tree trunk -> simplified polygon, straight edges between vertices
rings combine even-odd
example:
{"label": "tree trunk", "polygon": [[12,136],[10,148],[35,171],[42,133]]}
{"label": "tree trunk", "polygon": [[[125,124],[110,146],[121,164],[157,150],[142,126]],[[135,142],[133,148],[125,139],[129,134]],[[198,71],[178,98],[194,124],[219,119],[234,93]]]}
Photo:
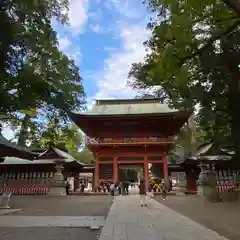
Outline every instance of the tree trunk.
{"label": "tree trunk", "polygon": [[240,113],[239,109],[240,97],[240,93],[239,89],[240,83],[240,73],[238,72],[232,75],[232,81],[229,82],[229,95],[228,99],[229,105],[229,113],[231,117],[232,122],[231,123],[231,133],[233,140],[234,147],[235,153],[235,159],[237,166],[240,166]]}
{"label": "tree trunk", "polygon": [[239,109],[240,99],[240,73],[238,65],[238,54],[236,57],[235,52],[235,50],[233,46],[234,42],[234,34],[232,35],[227,36],[222,40],[223,52],[223,62],[225,62],[226,66],[225,65],[226,73],[225,71],[226,76],[229,76],[228,83],[228,113],[231,118],[231,134],[233,142],[233,145],[235,153],[234,161],[236,166],[240,166],[240,113]]}
{"label": "tree trunk", "polygon": [[19,135],[18,144],[19,146],[26,147],[26,142],[28,134],[28,130],[29,122],[31,117],[29,115],[25,114],[24,119],[23,119]]}
{"label": "tree trunk", "polygon": [[196,153],[196,122],[194,118],[194,116],[190,116],[190,118],[188,120],[188,126],[190,133],[190,149],[189,149],[191,153],[191,154],[193,157]]}

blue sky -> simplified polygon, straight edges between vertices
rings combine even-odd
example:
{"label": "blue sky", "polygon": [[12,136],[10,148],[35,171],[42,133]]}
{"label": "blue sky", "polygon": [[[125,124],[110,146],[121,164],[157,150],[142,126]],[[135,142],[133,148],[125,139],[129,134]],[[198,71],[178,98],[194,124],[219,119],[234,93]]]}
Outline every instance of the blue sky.
{"label": "blue sky", "polygon": [[[107,98],[130,98],[136,96],[136,92],[127,86],[128,74],[132,63],[142,61],[145,55],[145,49],[142,43],[148,39],[150,33],[146,30],[146,25],[151,14],[147,10],[146,5],[143,5],[141,0],[70,0],[69,11],[69,26],[63,26],[53,21],[53,26],[58,34],[59,48],[66,54],[73,59],[80,69],[80,74],[83,79],[84,87],[87,97],[89,106],[91,106],[93,100]],[[8,138],[12,138],[12,133],[6,128],[2,133]]]}
{"label": "blue sky", "polygon": [[136,94],[132,89],[126,86],[128,72],[132,63],[142,60],[145,54],[145,51],[142,43],[148,38],[149,33],[146,29],[146,25],[149,18],[149,14],[145,5],[143,5],[141,0],[133,0],[129,1],[123,0],[70,0],[70,9],[69,13],[70,27],[64,27],[54,23],[54,27],[58,33],[59,45],[60,49],[70,57],[74,59],[80,68],[80,74],[83,78],[85,90],[90,104],[92,99],[101,98],[119,98],[134,97]]}

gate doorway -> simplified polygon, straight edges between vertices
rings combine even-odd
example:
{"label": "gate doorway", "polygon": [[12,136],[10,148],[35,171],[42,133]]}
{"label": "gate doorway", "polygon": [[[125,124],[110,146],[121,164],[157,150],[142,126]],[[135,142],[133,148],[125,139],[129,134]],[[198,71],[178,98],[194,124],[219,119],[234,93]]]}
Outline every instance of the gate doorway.
{"label": "gate doorway", "polygon": [[138,194],[139,192],[139,185],[140,177],[143,176],[144,169],[144,165],[142,164],[132,165],[126,164],[128,165],[120,164],[119,164],[118,168],[119,174],[118,172],[119,179],[119,183],[120,181],[121,185],[127,187],[128,185],[128,194],[132,195],[133,194]]}

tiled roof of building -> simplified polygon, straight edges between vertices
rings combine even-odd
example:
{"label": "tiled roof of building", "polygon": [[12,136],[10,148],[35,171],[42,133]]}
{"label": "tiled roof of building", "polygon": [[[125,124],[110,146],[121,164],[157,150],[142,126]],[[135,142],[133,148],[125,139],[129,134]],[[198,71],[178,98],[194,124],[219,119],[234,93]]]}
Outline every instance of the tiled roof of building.
{"label": "tiled roof of building", "polygon": [[0,134],[0,145],[1,151],[0,156],[2,157],[11,156],[18,157],[22,157],[33,160],[32,159],[38,154],[32,152],[29,150],[22,147],[16,145],[12,143],[5,138]]}
{"label": "tiled roof of building", "polygon": [[234,154],[233,152],[229,151],[228,150],[213,142],[208,142],[199,146],[195,155],[196,156],[190,156],[189,159],[194,160],[202,160],[202,159],[210,161],[225,160],[230,160]]}
{"label": "tiled roof of building", "polygon": [[25,159],[23,159],[15,157],[5,157],[4,161],[1,163],[0,164],[1,165],[26,165],[31,164],[29,165],[36,164],[53,164],[54,162],[55,161],[43,160],[36,160],[32,161]]}
{"label": "tiled roof of building", "polygon": [[176,113],[179,111],[175,109],[170,109],[167,104],[155,103],[135,103],[133,104],[114,104],[98,105],[94,105],[91,110],[90,110],[82,114],[85,115],[126,115],[145,114],[161,113],[163,114]]}
{"label": "tiled roof of building", "polygon": [[35,161],[44,160],[57,160],[61,159],[65,161],[66,163],[75,162],[75,161],[79,164],[83,166],[85,165],[85,164],[78,161],[72,156],[68,153],[57,148],[51,147],[48,148],[48,149],[40,154],[39,155],[36,159],[38,159]]}

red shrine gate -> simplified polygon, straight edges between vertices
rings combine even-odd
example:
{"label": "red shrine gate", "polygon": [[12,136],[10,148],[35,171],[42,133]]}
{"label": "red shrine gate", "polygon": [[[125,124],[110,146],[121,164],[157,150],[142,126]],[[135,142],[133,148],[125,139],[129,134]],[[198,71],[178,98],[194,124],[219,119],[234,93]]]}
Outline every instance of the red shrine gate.
{"label": "red shrine gate", "polygon": [[86,133],[86,146],[95,153],[96,163],[94,177],[95,189],[99,184],[99,179],[110,179],[115,182],[119,182],[119,165],[135,165],[139,164],[144,166],[144,177],[146,185],[146,189],[148,188],[149,172],[148,164],[159,164],[159,167],[163,169],[163,175],[167,184],[169,179],[168,176],[167,155],[169,150],[174,144],[174,139],[173,137],[187,120],[190,114],[185,112],[169,109],[166,104],[162,104],[156,99],[132,99],[128,100],[97,100],[96,104],[89,112],[80,114],[71,114],[73,121]]}
{"label": "red shrine gate", "polygon": [[[99,147],[100,143],[98,143],[98,149],[96,152],[96,161],[94,179],[95,177],[95,184],[99,184],[99,179],[105,179],[108,177],[104,177],[104,173],[106,173],[106,168],[103,167],[108,166],[112,171],[112,176],[110,177],[115,183],[119,182],[119,165],[143,165],[143,169],[144,178],[146,182],[146,188],[148,187],[149,171],[149,164],[154,163],[161,164],[163,168],[164,176],[165,181],[168,181],[168,170],[166,158],[168,149],[167,149],[165,143],[164,145],[162,141],[149,143],[157,146],[148,146],[149,144],[148,139],[142,140],[138,139],[139,142],[125,143],[117,143],[117,139],[113,139],[111,145],[109,142],[107,147]],[[88,143],[88,145],[91,149],[96,148],[95,144]],[[100,170],[102,170],[102,174],[100,174]]]}

